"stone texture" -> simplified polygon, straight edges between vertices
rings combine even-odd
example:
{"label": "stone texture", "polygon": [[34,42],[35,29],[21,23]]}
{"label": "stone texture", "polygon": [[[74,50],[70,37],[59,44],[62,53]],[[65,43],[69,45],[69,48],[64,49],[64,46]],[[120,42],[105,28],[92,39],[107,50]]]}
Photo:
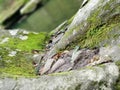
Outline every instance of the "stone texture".
{"label": "stone texture", "polygon": [[115,84],[117,77],[118,79],[119,72],[118,67],[113,63],[106,63],[108,64],[104,64],[101,68],[101,66],[96,66],[89,68],[89,67],[84,69],[78,70],[73,71],[59,74],[48,75],[46,76],[42,76],[38,78],[34,78],[29,79],[25,78],[20,78],[16,80],[8,78],[6,79],[0,79],[0,90],[100,90],[98,89],[107,90],[113,90],[113,84]]}

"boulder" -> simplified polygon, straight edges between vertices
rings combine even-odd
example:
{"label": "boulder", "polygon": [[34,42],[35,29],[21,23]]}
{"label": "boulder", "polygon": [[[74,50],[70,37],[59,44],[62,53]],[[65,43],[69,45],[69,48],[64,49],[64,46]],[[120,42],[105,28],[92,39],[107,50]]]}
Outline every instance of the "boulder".
{"label": "boulder", "polygon": [[72,72],[67,72],[59,74],[55,74],[44,76],[42,76],[38,78],[30,78],[32,79],[24,78],[20,78],[16,80],[8,78],[6,79],[0,79],[0,89],[3,90],[27,90],[25,89],[32,90],[100,90],[112,90],[114,89],[114,85],[119,75],[119,70],[117,66],[113,63],[105,63],[107,64],[103,64],[103,66],[99,66],[89,67],[79,70],[71,71]]}

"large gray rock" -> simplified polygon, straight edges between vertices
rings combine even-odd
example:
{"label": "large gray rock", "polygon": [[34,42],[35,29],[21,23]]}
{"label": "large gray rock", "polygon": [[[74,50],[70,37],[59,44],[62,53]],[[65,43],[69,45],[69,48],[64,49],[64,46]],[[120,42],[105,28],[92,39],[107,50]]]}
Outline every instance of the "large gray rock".
{"label": "large gray rock", "polygon": [[16,84],[16,80],[10,78],[6,78],[4,79],[0,79],[0,90],[13,90],[15,88]]}
{"label": "large gray rock", "polygon": [[117,66],[113,63],[108,63],[101,66],[96,66],[79,70],[77,70],[69,72],[58,74],[49,75],[45,76],[42,76],[38,78],[34,78],[29,79],[25,78],[20,78],[16,80],[8,78],[6,79],[0,79],[0,90],[100,90],[113,90],[114,86],[113,86],[115,83],[119,75],[119,71]]}

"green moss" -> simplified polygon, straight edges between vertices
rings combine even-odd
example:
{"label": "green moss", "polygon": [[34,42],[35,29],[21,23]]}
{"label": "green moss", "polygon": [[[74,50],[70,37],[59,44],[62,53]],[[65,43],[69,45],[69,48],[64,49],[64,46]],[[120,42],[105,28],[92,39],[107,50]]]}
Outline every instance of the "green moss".
{"label": "green moss", "polygon": [[6,47],[19,49],[23,51],[31,51],[32,49],[36,49],[41,50],[45,47],[46,33],[41,33],[37,34],[31,33],[28,35],[28,39],[26,40],[22,40],[18,38],[14,38],[14,37],[9,39],[9,41],[7,43],[3,44],[0,45],[0,46],[4,47],[2,46]]}
{"label": "green moss", "polygon": [[119,20],[120,15],[115,15],[117,16],[114,16],[108,20],[107,21],[106,23],[101,23],[100,19],[99,22],[97,22],[99,23],[95,22],[99,20],[93,19],[89,19],[93,21],[89,21],[93,24],[91,24],[89,29],[85,35],[84,34],[84,39],[81,40],[79,44],[83,47],[94,47],[100,45],[98,44],[105,40],[109,40],[107,39],[117,36],[113,34],[113,35],[108,34],[117,27],[119,27],[120,25],[120,18]]}
{"label": "green moss", "polygon": [[94,47],[99,46],[99,44],[105,40],[109,40],[111,38],[115,38],[119,36],[118,34],[114,34],[112,35],[109,33],[117,27],[120,27],[120,25],[119,20],[120,22],[119,18],[118,20],[119,16],[116,16],[108,20],[108,22],[102,24],[100,20],[99,21],[97,24],[96,20],[97,21],[99,20],[93,19],[93,16],[92,19],[90,20],[93,20],[89,22],[93,23],[88,25],[90,25],[88,30],[85,34],[81,35],[77,41],[73,42],[73,45],[76,46],[77,45],[81,47],[81,48],[85,48],[85,47],[89,48],[93,48]]}
{"label": "green moss", "polygon": [[1,76],[0,74],[1,77],[8,76],[18,77],[19,76],[27,76],[25,77],[30,76],[35,76],[34,71],[34,69],[32,65],[32,60],[25,58],[25,57],[24,53],[26,52],[20,52],[22,51],[17,52],[17,54],[13,57],[8,56],[8,55],[11,50],[7,48],[1,48],[1,52],[0,53],[1,57],[0,64],[0,70]]}
{"label": "green moss", "polygon": [[90,48],[100,45],[98,44],[104,40],[109,39],[109,33],[112,29],[114,26],[117,26],[115,25],[107,26],[105,25],[103,26],[99,29],[95,28],[97,29],[90,29],[86,34],[86,35],[85,39],[81,42],[80,43],[81,46],[84,47],[90,47]]}
{"label": "green moss", "polygon": [[[86,38],[85,34],[87,31],[87,30],[91,28],[92,30],[94,28],[102,22],[99,20],[98,19],[98,15],[100,11],[100,9],[96,9],[98,10],[94,12],[96,13],[93,13],[90,17],[89,19],[88,17],[87,24],[89,25],[86,27],[83,25],[87,22],[86,21],[84,22],[82,22],[78,25],[72,28],[66,33],[65,34],[63,38],[65,39],[69,37],[73,34],[74,31],[79,32],[81,31],[80,35],[77,35],[79,36],[75,38],[69,48],[68,46],[67,48],[70,49],[77,45],[78,46],[82,47],[84,46],[79,43],[82,43],[85,39]],[[73,18],[69,21],[73,20],[74,16]]]}
{"label": "green moss", "polygon": [[[31,55],[31,50],[35,49],[39,50],[43,50],[46,38],[46,33],[41,33],[37,34],[32,33],[28,34],[28,39],[26,40],[20,40],[19,38],[11,37],[8,42],[4,43],[5,44],[0,44],[0,54],[1,58],[0,63],[0,76],[3,77],[5,76],[12,77],[10,76],[14,77],[18,77],[22,76],[29,77],[33,77],[35,76],[35,72],[33,67],[31,57],[30,59]],[[10,55],[9,57],[9,53],[12,51],[16,51],[17,52],[15,56],[11,57]],[[16,50],[17,49],[19,50]]]}
{"label": "green moss", "polygon": [[[99,8],[91,14],[85,23],[87,24],[87,27],[84,27],[84,22],[80,23],[80,25],[74,27],[70,30],[68,31],[70,32],[65,33],[64,39],[70,36],[70,34],[71,36],[74,30],[77,32],[80,31],[78,32],[82,31],[82,34],[81,34],[77,37],[76,38],[74,41],[75,42],[72,42],[68,48],[69,49],[74,48],[74,46],[80,46],[82,48],[92,48],[98,46],[99,46],[99,44],[105,40],[110,40],[108,39],[112,37],[113,38],[117,36],[117,37],[120,35],[109,35],[110,32],[118,26],[119,28],[120,24],[120,16],[119,14],[111,15],[111,13],[115,13],[120,11],[119,10],[120,6],[118,5],[116,5],[114,9],[110,7],[113,3],[112,3],[113,1],[112,0],[103,7],[102,6],[102,10],[101,7],[97,7]],[[100,17],[100,13],[107,11],[109,10],[109,11],[106,16],[106,14],[102,14]]]}

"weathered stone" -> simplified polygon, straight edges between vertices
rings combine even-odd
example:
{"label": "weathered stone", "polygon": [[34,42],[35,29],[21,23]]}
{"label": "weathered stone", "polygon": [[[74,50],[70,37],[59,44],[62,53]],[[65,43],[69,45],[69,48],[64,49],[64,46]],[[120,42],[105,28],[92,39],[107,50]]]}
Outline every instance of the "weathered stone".
{"label": "weathered stone", "polygon": [[12,79],[0,79],[0,89],[3,90],[27,90],[25,89],[32,90],[91,90],[89,89],[94,90],[94,89],[97,90],[101,89],[106,90],[113,90],[114,86],[114,85],[119,75],[119,70],[117,66],[113,63],[106,63],[108,64],[103,64],[103,66],[102,67],[97,66],[89,68],[85,68],[80,70],[77,70],[69,72],[58,74],[49,75],[45,76],[42,76],[38,78],[30,78],[32,79],[24,78],[20,78],[16,80]]}
{"label": "weathered stone", "polygon": [[53,59],[48,59],[45,64],[43,68],[40,72],[40,74],[44,74],[45,73],[50,69],[52,65],[55,60]]}
{"label": "weathered stone", "polygon": [[64,64],[65,64],[65,60],[63,59],[58,59],[58,60],[52,67],[50,71],[50,73],[54,72],[54,71]]}
{"label": "weathered stone", "polygon": [[4,78],[6,79],[0,79],[0,90],[13,90],[15,87],[17,83],[17,81],[13,79],[9,78]]}
{"label": "weathered stone", "polygon": [[61,39],[64,34],[65,33],[60,33],[62,34],[57,35],[57,37],[53,37],[53,39],[52,43],[55,44]]}
{"label": "weathered stone", "polygon": [[100,50],[100,55],[104,57],[107,56],[111,58],[112,60],[116,61],[120,60],[120,54],[119,56],[120,52],[120,47],[116,45],[111,45],[113,46],[101,47]]}
{"label": "weathered stone", "polygon": [[33,61],[37,64],[39,64],[41,62],[43,55],[44,54],[34,54],[33,57]]}

